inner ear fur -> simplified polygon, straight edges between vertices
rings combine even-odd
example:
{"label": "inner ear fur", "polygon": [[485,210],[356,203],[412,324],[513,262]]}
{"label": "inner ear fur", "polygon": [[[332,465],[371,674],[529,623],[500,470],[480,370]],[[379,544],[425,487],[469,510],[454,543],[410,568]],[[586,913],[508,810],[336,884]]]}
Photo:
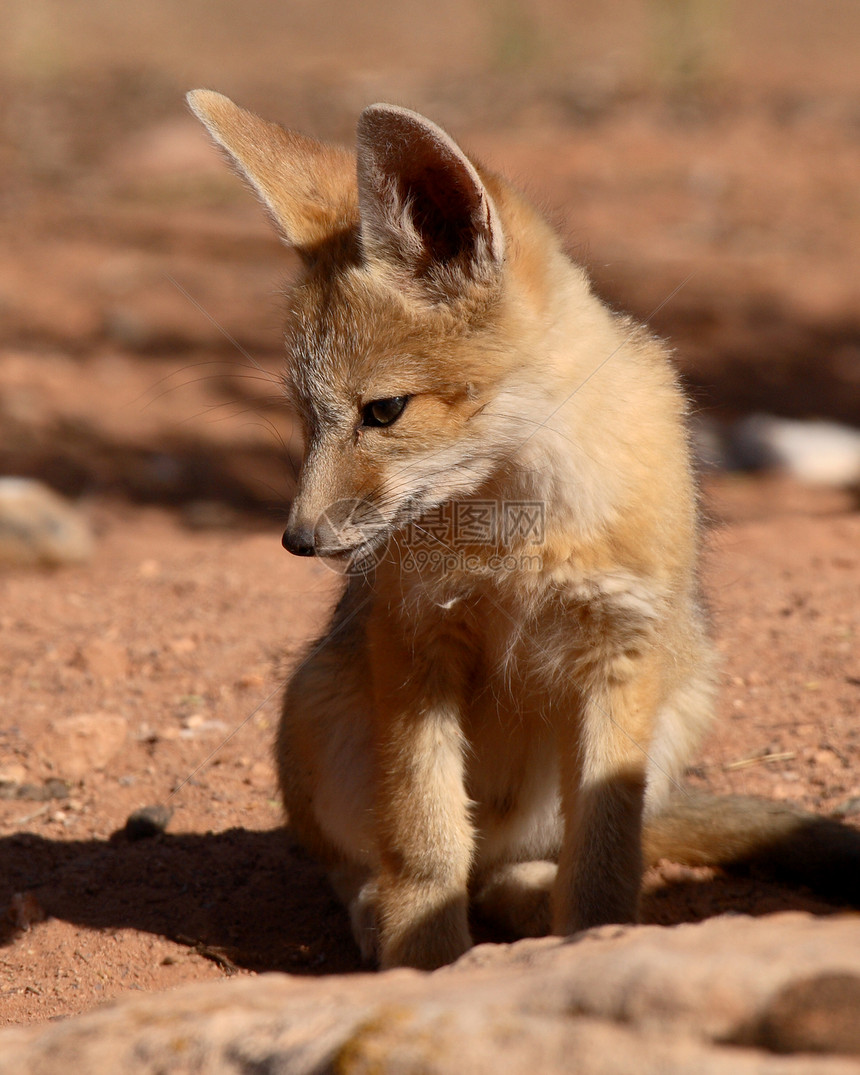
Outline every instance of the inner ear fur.
{"label": "inner ear fur", "polygon": [[417,113],[393,105],[377,104],[365,109],[358,122],[358,183],[363,247],[368,256],[384,259],[418,277],[457,268],[472,276],[483,276],[500,268],[504,254],[504,236],[496,208],[474,165],[444,131]]}
{"label": "inner ear fur", "polygon": [[269,211],[287,242],[302,252],[311,252],[332,235],[355,224],[358,218],[355,154],[343,148],[322,143],[266,120],[238,106],[227,97],[210,90],[194,90],[187,95],[188,104],[213,137],[227,152],[240,173],[249,181]]}

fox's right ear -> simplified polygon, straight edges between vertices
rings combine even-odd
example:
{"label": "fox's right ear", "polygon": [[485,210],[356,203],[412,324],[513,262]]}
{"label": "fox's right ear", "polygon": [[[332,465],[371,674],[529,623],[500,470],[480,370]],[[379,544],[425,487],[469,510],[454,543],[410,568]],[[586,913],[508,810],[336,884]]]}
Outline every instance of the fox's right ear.
{"label": "fox's right ear", "polygon": [[214,139],[227,151],[240,172],[252,185],[270,212],[287,242],[301,251],[310,251],[334,233],[354,225],[358,217],[355,156],[348,150],[324,144],[261,118],[239,107],[228,98],[214,91],[199,89],[187,94],[187,102]]}
{"label": "fox's right ear", "polygon": [[445,292],[459,287],[463,279],[496,280],[504,259],[505,241],[499,213],[474,164],[446,133],[423,116],[402,107],[379,103],[363,110],[358,123],[358,175],[362,241],[367,255],[384,261],[411,277],[438,284]]}

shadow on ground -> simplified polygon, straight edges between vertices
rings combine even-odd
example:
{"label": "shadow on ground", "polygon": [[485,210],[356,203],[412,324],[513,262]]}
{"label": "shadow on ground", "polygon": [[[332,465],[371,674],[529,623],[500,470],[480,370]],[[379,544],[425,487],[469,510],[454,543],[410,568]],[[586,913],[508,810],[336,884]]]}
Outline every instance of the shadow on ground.
{"label": "shadow on ground", "polygon": [[231,829],[220,833],[164,835],[134,842],[117,833],[109,840],[56,841],[31,834],[19,834],[0,840],[0,860],[4,865],[0,906],[7,906],[14,892],[31,892],[47,915],[97,930],[128,928],[160,935],[182,944],[206,946],[203,955],[227,957],[234,965],[257,971],[280,970],[296,973],[343,973],[361,968],[347,922],[321,871],[294,845],[285,829],[265,831]]}
{"label": "shadow on ground", "polygon": [[[252,831],[237,828],[218,833],[165,835],[133,843],[120,833],[108,840],[56,841],[25,832],[0,839],[0,860],[4,863],[0,907],[8,906],[13,893],[31,893],[47,915],[93,930],[130,929],[164,936],[217,961],[254,971],[278,971],[317,975],[354,972],[363,969],[344,912],[330,890],[321,869],[304,854],[286,830]],[[722,913],[763,914],[793,910],[825,914],[837,909],[794,890],[744,877],[717,877],[703,880],[684,878],[646,893],[643,900],[642,921],[664,925],[698,921]],[[476,941],[505,941],[482,923],[475,923]]]}

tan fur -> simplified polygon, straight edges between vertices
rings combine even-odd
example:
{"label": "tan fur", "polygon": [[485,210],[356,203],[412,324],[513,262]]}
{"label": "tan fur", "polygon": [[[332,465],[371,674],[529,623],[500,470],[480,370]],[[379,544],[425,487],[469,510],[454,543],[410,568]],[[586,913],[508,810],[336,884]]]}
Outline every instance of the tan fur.
{"label": "tan fur", "polygon": [[[376,568],[350,578],[327,633],[298,666],[287,689],[275,753],[290,823],[328,867],[365,955],[389,966],[437,967],[469,948],[468,899],[517,933],[562,932],[635,919],[642,866],[642,818],[659,813],[710,717],[715,667],[698,603],[696,498],[685,430],[685,403],[661,342],[603,306],[540,216],[509,186],[470,161],[447,135],[422,117],[390,105],[373,106],[361,115],[356,159],[249,115],[219,95],[197,90],[191,105],[261,194],[287,239],[300,248],[306,266],[291,295],[287,327],[288,384],[306,424],[307,456],[284,540],[295,550],[341,557],[376,549]],[[458,511],[484,503],[538,502],[546,506],[543,540],[515,533],[451,547],[425,534],[433,512],[456,504]],[[394,397],[409,397],[401,417],[382,429],[364,423],[364,407]],[[336,528],[318,520],[331,505],[351,497],[359,502],[358,513]],[[468,561],[418,564],[413,558],[416,533],[430,551],[468,554]]]}

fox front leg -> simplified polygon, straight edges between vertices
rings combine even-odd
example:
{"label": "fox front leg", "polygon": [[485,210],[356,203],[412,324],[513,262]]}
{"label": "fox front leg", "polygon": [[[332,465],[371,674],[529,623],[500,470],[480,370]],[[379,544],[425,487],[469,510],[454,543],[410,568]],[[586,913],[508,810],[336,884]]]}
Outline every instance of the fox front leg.
{"label": "fox front leg", "polygon": [[553,897],[553,932],[564,935],[602,924],[636,921],[642,873],[642,827],[648,751],[658,704],[658,676],[644,659],[622,682],[607,676],[604,683],[583,699],[559,738],[562,744],[562,805],[564,833]]}
{"label": "fox front leg", "polygon": [[474,839],[464,781],[463,746],[458,703],[450,684],[457,661],[422,658],[419,662],[414,653],[399,648],[387,637],[384,656],[374,667],[376,706],[374,736],[377,777],[375,819],[380,868],[377,902],[380,965],[384,968],[403,965],[428,970],[452,962],[471,946],[467,917],[467,889]]}

